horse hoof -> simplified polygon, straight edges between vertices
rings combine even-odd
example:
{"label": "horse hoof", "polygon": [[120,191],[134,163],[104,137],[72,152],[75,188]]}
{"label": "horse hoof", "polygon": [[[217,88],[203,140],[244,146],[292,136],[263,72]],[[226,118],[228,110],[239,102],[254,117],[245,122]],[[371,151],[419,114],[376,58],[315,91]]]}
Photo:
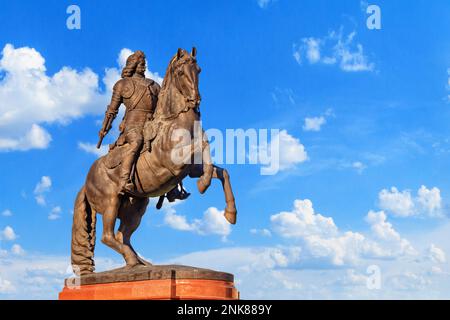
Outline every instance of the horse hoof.
{"label": "horse hoof", "polygon": [[127,264],[124,268],[124,270],[130,271],[137,267],[141,265],[139,262],[135,262],[137,263],[133,263]]}
{"label": "horse hoof", "polygon": [[224,216],[229,223],[233,225],[235,225],[237,220],[236,214],[237,216],[237,211],[235,210],[231,210],[225,209],[225,211]]}
{"label": "horse hoof", "polygon": [[143,259],[139,259],[140,264],[146,266],[146,267],[150,267],[154,265],[148,261],[147,261]]}
{"label": "horse hoof", "polygon": [[78,273],[73,272],[75,273],[75,275],[80,276],[88,276],[94,274],[94,271],[88,270],[84,270],[86,271],[82,271]]}

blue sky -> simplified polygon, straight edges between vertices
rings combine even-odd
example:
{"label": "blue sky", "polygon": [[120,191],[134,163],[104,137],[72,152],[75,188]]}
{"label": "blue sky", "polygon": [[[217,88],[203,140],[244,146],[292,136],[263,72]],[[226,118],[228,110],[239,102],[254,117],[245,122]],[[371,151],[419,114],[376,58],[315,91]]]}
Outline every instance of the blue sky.
{"label": "blue sky", "polygon": [[[19,1],[0,4],[0,165],[2,169],[2,191],[0,197],[0,298],[55,298],[67,274],[73,201],[96,154],[91,153],[109,96],[112,84],[129,49],[145,51],[151,76],[163,76],[169,60],[178,48],[198,47],[203,127],[220,129],[281,129],[283,170],[273,176],[261,176],[260,165],[228,165],[238,204],[238,224],[230,228],[220,220],[208,219],[223,209],[222,191],[217,181],[203,197],[196,192],[195,181],[186,181],[186,186],[193,194],[190,199],[157,213],[152,202],[133,241],[140,254],[157,263],[179,262],[234,272],[242,298],[327,298],[450,298],[449,204],[450,102],[450,4],[446,1],[358,1],[261,0],[231,1],[127,1],[126,5],[118,1]],[[96,248],[99,270],[122,264],[121,258],[100,243]],[[73,3],[81,8],[81,30],[68,30],[66,8]],[[381,30],[368,30],[366,7],[372,4],[381,8]],[[367,286],[369,265],[379,267],[382,287],[371,291]]]}

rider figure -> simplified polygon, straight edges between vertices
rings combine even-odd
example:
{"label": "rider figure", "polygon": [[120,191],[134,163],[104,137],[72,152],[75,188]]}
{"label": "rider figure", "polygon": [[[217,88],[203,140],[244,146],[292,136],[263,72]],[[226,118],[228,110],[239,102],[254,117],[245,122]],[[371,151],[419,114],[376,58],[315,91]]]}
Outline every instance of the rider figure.
{"label": "rider figure", "polygon": [[[145,77],[146,65],[146,59],[145,54],[139,50],[128,57],[126,64],[122,72],[121,78],[114,86],[110,105],[108,106],[102,128],[99,133],[100,139],[99,145],[104,137],[108,133],[122,103],[125,105],[126,109],[125,115],[119,127],[121,134],[115,144],[116,145],[128,144],[123,152],[120,175],[119,194],[124,194],[127,192],[133,191],[134,187],[132,180],[132,169],[139,155],[144,143],[143,130],[146,120],[153,120],[153,114],[157,105],[158,97],[161,88],[160,85],[153,80]],[[183,187],[181,183],[163,197],[167,197],[171,203],[176,199],[184,200],[190,195]]]}
{"label": "rider figure", "polygon": [[143,131],[144,125],[147,120],[152,119],[157,103],[160,85],[151,79],[145,78],[146,64],[145,54],[141,51],[137,51],[127,58],[126,65],[122,72],[122,79],[117,82],[114,86],[111,102],[107,109],[103,126],[99,134],[102,137],[106,135],[110,129],[112,122],[117,115],[119,107],[123,103],[126,108],[126,112],[120,127],[121,135],[116,143],[120,145],[126,143],[128,144],[124,151],[120,175],[119,193],[123,194],[127,191],[133,191],[133,184],[131,180],[131,172],[134,164],[138,157],[143,145]]}

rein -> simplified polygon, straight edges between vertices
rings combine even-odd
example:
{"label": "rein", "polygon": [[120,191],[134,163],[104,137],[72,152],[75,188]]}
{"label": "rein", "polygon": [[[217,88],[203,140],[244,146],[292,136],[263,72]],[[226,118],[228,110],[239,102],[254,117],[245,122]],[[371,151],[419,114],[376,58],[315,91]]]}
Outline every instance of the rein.
{"label": "rein", "polygon": [[[163,117],[165,116],[159,115],[156,117],[160,119],[160,120],[167,121],[173,120],[179,117],[181,113],[185,113],[192,109],[198,114],[200,114],[199,108],[196,102],[193,101],[193,100],[183,96],[184,100],[185,107],[181,109],[176,113]],[[160,96],[166,94],[166,92],[162,92],[161,94],[160,92]]]}

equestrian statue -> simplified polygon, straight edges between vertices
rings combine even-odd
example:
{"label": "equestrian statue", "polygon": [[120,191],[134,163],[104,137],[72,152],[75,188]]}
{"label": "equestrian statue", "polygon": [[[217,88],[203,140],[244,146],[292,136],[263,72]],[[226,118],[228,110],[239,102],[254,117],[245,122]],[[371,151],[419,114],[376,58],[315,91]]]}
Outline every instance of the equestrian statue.
{"label": "equestrian statue", "polygon": [[[138,227],[149,203],[149,198],[158,197],[157,209],[161,208],[166,197],[171,203],[177,199],[184,200],[189,196],[181,184],[185,177],[198,178],[197,187],[201,194],[207,191],[213,177],[219,179],[223,187],[226,205],[224,215],[228,223],[235,224],[237,211],[228,172],[212,163],[208,139],[201,128],[200,143],[194,139],[181,139],[179,132],[186,132],[193,138],[200,122],[200,110],[199,75],[201,70],[197,63],[195,47],[189,52],[180,48],[170,61],[161,87],[155,80],[145,78],[146,64],[146,55],[141,51],[137,51],[128,57],[120,79],[114,86],[111,101],[106,112],[102,128],[99,133],[100,141],[96,147],[100,147],[103,139],[109,131],[121,105],[125,105],[126,111],[119,128],[120,134],[116,142],[110,146],[108,154],[96,160],[90,169],[84,185],[76,196],[72,230],[71,261],[74,272],[78,275],[85,275],[93,273],[95,269],[94,256],[96,237],[96,216],[101,213],[103,225],[102,242],[122,255],[126,263],[126,268],[152,264],[138,256],[131,244],[131,237]],[[116,219],[120,220],[119,229],[115,232]]]}

